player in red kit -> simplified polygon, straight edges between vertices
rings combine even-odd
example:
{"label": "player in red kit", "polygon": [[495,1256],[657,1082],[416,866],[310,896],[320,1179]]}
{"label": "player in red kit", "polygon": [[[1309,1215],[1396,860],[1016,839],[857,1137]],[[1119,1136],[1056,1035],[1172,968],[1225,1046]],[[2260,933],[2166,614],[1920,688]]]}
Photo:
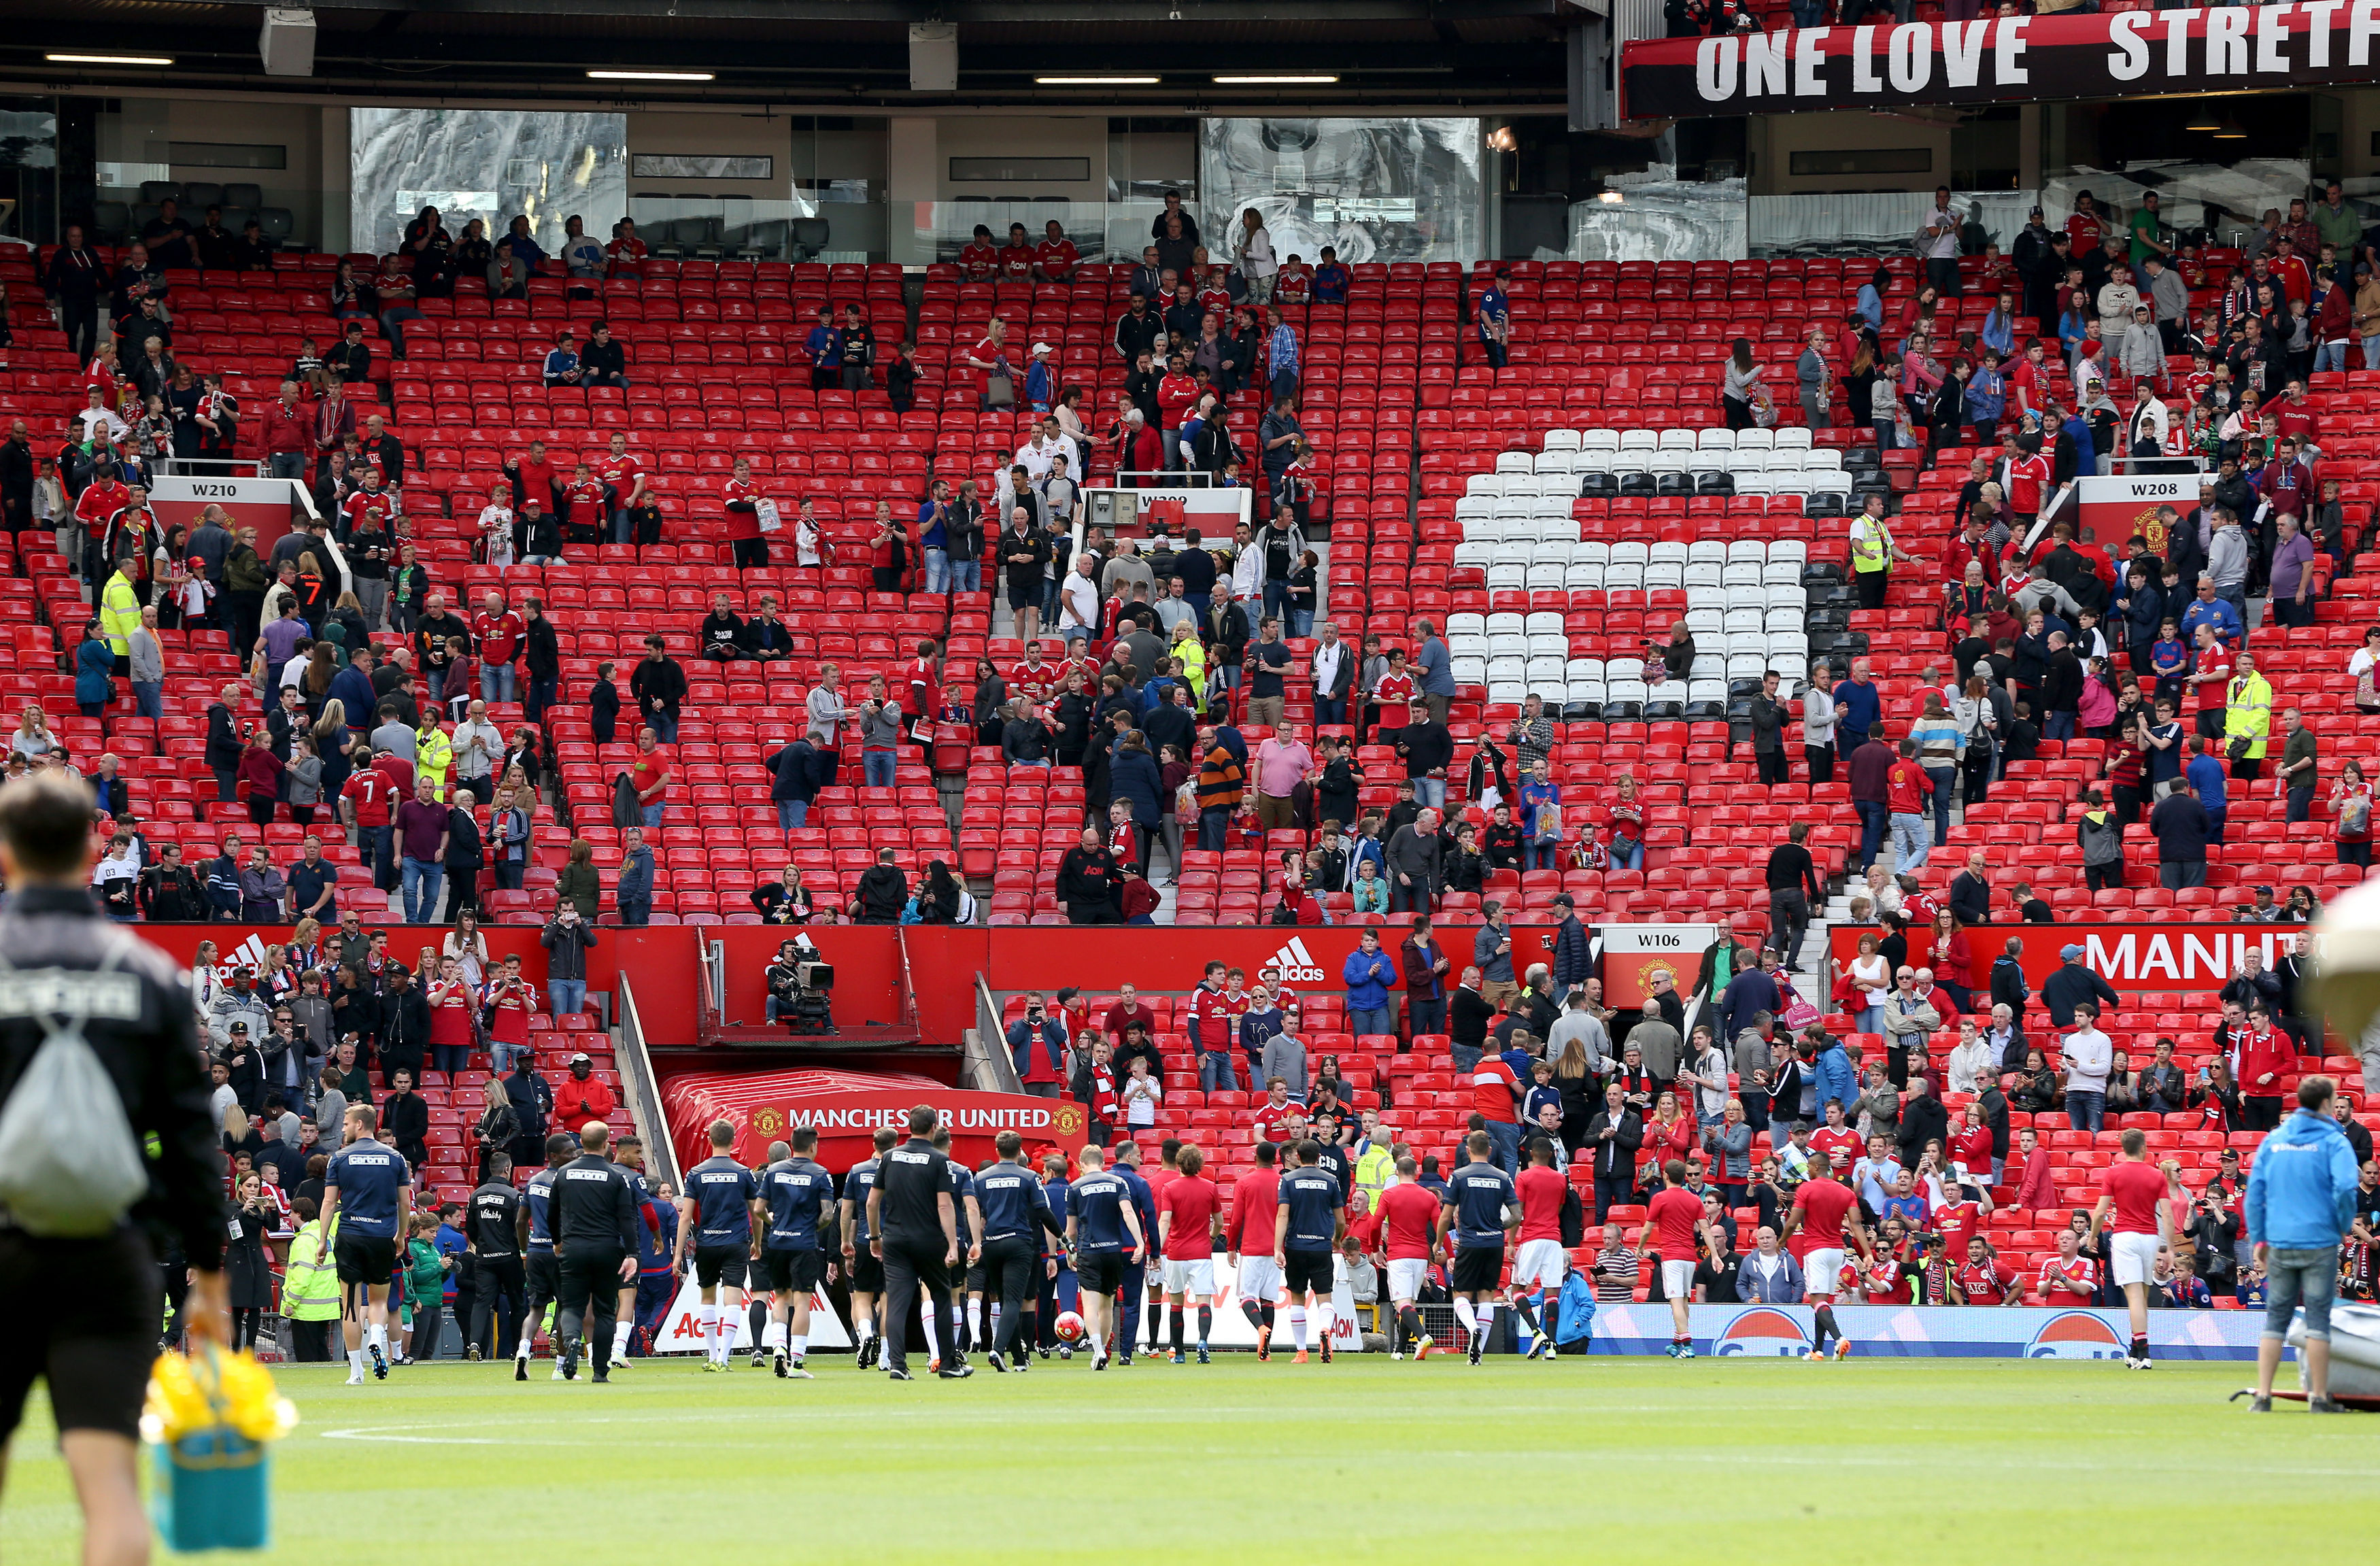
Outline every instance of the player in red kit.
{"label": "player in red kit", "polygon": [[[1569,1254],[1561,1244],[1560,1215],[1568,1182],[1553,1169],[1554,1146],[1540,1135],[1528,1143],[1528,1163],[1515,1180],[1523,1217],[1515,1239],[1517,1247],[1510,1279],[1510,1298],[1536,1338],[1528,1357],[1555,1359],[1553,1330],[1560,1290],[1570,1272]],[[1545,1323],[1540,1327],[1526,1296],[1533,1287],[1544,1289]]]}
{"label": "player in red kit", "polygon": [[1281,1272],[1274,1258],[1279,1176],[1274,1146],[1260,1142],[1253,1148],[1254,1168],[1235,1180],[1224,1234],[1228,1259],[1235,1270],[1235,1290],[1242,1311],[1257,1330],[1258,1361],[1269,1360],[1270,1338],[1276,1318],[1276,1303],[1281,1291]]}
{"label": "player in red kit", "polygon": [[1870,1250],[1867,1236],[1858,1215],[1855,1194],[1832,1176],[1829,1156],[1813,1151],[1809,1158],[1807,1179],[1796,1191],[1792,1210],[1786,1222],[1784,1239],[1806,1225],[1811,1234],[1811,1246],[1803,1260],[1809,1297],[1815,1307],[1814,1345],[1809,1359],[1825,1360],[1828,1338],[1836,1339],[1836,1359],[1848,1355],[1849,1342],[1842,1338],[1832,1311],[1832,1291],[1844,1268],[1846,1241],[1864,1254]]}
{"label": "player in red kit", "polygon": [[1368,1220],[1378,1233],[1387,1259],[1389,1297],[1395,1314],[1391,1338],[1391,1360],[1402,1360],[1406,1343],[1412,1343],[1415,1360],[1425,1358],[1435,1344],[1424,1328],[1415,1302],[1423,1286],[1435,1246],[1435,1229],[1442,1204],[1434,1193],[1418,1183],[1418,1161],[1409,1154],[1396,1160],[1398,1183],[1382,1191]]}
{"label": "player in red kit", "polygon": [[2125,1363],[2128,1368],[2145,1369],[2151,1366],[2146,1333],[2148,1288],[2158,1248],[2168,1243],[2165,1200],[2189,1203],[2172,1159],[2155,1167],[2144,1158],[2145,1134],[2134,1128],[2120,1134],[2121,1157],[2103,1171],[2098,1181],[2101,1193],[2090,1217],[2090,1239],[2095,1241],[2112,1208],[2113,1220],[2109,1248],[2109,1278],[2125,1292],[2131,1332],[2131,1347]]}
{"label": "player in red kit", "polygon": [[1667,1354],[1673,1358],[1694,1358],[1688,1317],[1698,1242],[1707,1244],[1713,1256],[1723,1254],[1725,1248],[1707,1221],[1701,1198],[1682,1188],[1688,1172],[1683,1159],[1672,1159],[1662,1165],[1663,1188],[1648,1205],[1646,1221],[1639,1232],[1638,1249],[1655,1248],[1659,1252],[1663,1290],[1672,1316],[1673,1338]]}
{"label": "player in red kit", "polygon": [[1214,1284],[1212,1259],[1214,1243],[1220,1230],[1220,1196],[1216,1184],[1203,1178],[1204,1154],[1196,1146],[1184,1146],[1177,1154],[1174,1176],[1156,1194],[1162,1280],[1172,1348],[1171,1364],[1184,1364],[1184,1304],[1196,1311],[1196,1358],[1200,1365],[1210,1364],[1208,1344],[1211,1329]]}

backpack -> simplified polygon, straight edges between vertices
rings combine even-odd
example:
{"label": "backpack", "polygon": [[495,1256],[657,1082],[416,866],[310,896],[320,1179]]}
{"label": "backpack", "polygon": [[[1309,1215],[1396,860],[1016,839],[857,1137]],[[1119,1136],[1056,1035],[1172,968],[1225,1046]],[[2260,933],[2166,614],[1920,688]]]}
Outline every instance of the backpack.
{"label": "backpack", "polygon": [[1277,904],[1269,921],[1272,926],[1294,926],[1300,923],[1296,907],[1284,898]]}
{"label": "backpack", "polygon": [[[38,1009],[30,1015],[45,1036],[0,1114],[0,1200],[18,1226],[37,1237],[91,1238],[113,1232],[150,1184],[145,1160],[116,1086],[82,1034],[87,1014],[72,1012],[61,1019]],[[96,973],[104,975],[115,970],[121,946],[106,955]],[[0,955],[0,973],[20,971]]]}

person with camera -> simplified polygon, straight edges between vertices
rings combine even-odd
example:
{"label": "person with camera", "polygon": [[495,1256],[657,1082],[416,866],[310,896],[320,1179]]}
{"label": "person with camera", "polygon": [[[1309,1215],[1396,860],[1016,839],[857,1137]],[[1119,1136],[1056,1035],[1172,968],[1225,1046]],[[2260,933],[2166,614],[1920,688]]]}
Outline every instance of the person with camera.
{"label": "person with camera", "polygon": [[789,1017],[793,1011],[795,999],[802,987],[799,976],[803,954],[795,941],[789,940],[781,943],[775,957],[764,972],[766,989],[765,1020],[771,1024]]}

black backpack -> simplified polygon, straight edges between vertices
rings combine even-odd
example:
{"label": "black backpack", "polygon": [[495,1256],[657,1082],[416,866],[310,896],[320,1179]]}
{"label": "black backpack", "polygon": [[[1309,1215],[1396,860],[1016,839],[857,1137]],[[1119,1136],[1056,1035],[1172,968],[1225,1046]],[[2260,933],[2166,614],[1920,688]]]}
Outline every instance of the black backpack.
{"label": "black backpack", "polygon": [[1269,922],[1275,926],[1296,926],[1300,923],[1296,908],[1284,898],[1277,904]]}

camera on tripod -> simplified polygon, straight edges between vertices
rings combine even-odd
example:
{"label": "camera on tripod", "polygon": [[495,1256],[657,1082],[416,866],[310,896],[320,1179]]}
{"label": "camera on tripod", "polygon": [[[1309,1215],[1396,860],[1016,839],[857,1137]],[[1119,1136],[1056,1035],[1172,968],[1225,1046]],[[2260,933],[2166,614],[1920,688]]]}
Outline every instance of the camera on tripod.
{"label": "camera on tripod", "polygon": [[781,943],[777,957],[767,971],[767,1021],[784,1024],[790,1033],[799,1036],[818,1036],[834,1032],[829,996],[834,983],[833,965],[820,958],[814,945],[805,934]]}

